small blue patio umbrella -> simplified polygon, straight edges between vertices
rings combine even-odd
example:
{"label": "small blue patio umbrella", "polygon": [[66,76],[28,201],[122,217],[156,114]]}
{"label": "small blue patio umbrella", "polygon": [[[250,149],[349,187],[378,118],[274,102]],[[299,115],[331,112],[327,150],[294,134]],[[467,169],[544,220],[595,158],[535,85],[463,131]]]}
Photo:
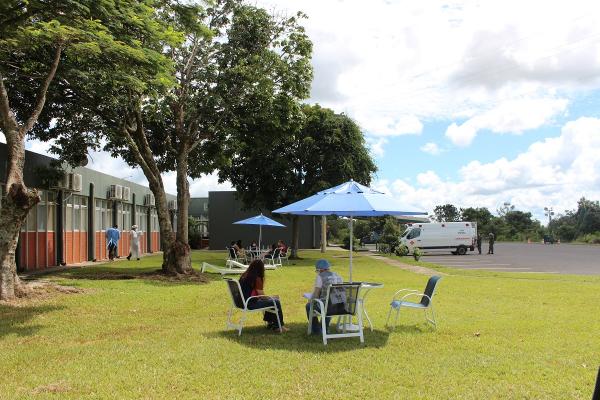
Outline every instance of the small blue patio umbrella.
{"label": "small blue patio umbrella", "polygon": [[367,216],[379,216],[394,215],[398,216],[427,215],[427,213],[418,211],[406,211],[404,205],[385,193],[370,188],[351,180],[340,185],[319,192],[312,196],[273,211],[273,213],[300,215],[335,215],[349,217],[350,221],[350,250],[349,273],[349,281],[352,282],[352,273],[353,217]]}
{"label": "small blue patio umbrella", "polygon": [[258,244],[260,250],[262,235],[262,226],[284,227],[286,226],[276,221],[265,216],[261,212],[261,214],[253,217],[235,222],[233,223],[236,224],[259,225],[259,239]]}

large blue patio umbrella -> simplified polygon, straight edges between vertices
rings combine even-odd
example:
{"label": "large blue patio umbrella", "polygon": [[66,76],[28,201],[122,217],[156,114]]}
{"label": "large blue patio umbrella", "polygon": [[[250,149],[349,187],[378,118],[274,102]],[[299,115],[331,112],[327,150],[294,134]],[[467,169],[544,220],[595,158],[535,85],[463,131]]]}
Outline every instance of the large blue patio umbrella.
{"label": "large blue patio umbrella", "polygon": [[261,214],[253,217],[235,222],[233,223],[236,224],[259,225],[259,239],[258,244],[260,250],[262,235],[262,226],[284,227],[286,226],[276,221],[265,216],[261,212]]}
{"label": "large blue patio umbrella", "polygon": [[300,215],[334,215],[350,217],[350,250],[349,273],[349,281],[352,282],[352,273],[353,217],[362,217],[394,215],[398,216],[427,215],[427,213],[418,211],[407,211],[403,205],[392,197],[351,180],[347,182],[332,188],[321,191],[312,196],[273,211],[272,213]]}

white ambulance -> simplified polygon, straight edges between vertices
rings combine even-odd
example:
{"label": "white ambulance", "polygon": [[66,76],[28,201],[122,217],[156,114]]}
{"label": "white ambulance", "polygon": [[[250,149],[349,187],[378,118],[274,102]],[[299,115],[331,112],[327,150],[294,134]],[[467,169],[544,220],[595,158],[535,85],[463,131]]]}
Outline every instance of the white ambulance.
{"label": "white ambulance", "polygon": [[468,222],[443,222],[441,223],[417,223],[409,224],[406,230],[400,238],[400,243],[406,245],[412,254],[414,247],[418,247],[426,252],[433,251],[450,251],[454,254],[464,255],[469,250],[473,252],[476,246],[477,232],[476,223]]}

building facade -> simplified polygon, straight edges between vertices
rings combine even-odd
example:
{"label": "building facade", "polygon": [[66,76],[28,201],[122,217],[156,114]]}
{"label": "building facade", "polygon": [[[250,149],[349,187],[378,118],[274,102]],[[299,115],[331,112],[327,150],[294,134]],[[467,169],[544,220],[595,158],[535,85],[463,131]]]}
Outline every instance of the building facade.
{"label": "building facade", "polygon": [[[253,241],[258,241],[260,227],[252,225],[233,225],[234,222],[261,214],[261,210],[253,209],[244,209],[242,202],[236,196],[236,191],[211,191],[208,198],[208,224],[211,250],[222,250],[233,241],[242,240],[243,246],[247,246]],[[299,248],[309,249],[319,247],[321,239],[320,217],[302,216],[299,219]],[[262,228],[262,245],[269,245],[281,239],[290,246],[292,239],[292,222],[290,218],[279,215],[273,215],[267,211],[262,211],[263,214],[283,224],[286,228],[271,227],[267,226]]]}
{"label": "building facade", "polygon": [[[160,250],[160,237],[158,219],[154,205],[154,197],[149,188],[120,178],[82,167],[71,169],[57,182],[50,184],[44,179],[45,173],[50,167],[52,158],[28,151],[25,158],[24,175],[25,183],[28,187],[39,189],[41,200],[29,213],[21,231],[17,252],[17,264],[19,271],[31,271],[47,269],[54,266],[74,264],[90,261],[104,260],[108,258],[105,231],[115,224],[122,232],[118,248],[118,256],[126,256],[129,252],[130,240],[129,231],[134,223],[142,233],[140,240],[140,249],[142,253],[152,253]],[[6,177],[6,145],[0,143],[0,177]],[[174,208],[176,196],[167,195],[168,202]],[[5,193],[4,182],[1,182],[2,193]]]}

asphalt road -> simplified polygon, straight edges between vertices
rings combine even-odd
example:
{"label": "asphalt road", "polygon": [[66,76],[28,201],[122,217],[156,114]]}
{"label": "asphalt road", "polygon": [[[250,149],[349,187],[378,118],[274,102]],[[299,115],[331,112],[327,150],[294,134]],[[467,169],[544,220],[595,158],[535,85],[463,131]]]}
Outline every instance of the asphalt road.
{"label": "asphalt road", "polygon": [[518,272],[540,272],[566,274],[600,275],[600,246],[560,244],[551,245],[516,243],[495,243],[494,255],[487,255],[488,246],[484,243],[481,256],[475,251],[463,256],[453,255],[447,252],[426,253],[421,260],[446,266],[467,269],[488,270]]}

